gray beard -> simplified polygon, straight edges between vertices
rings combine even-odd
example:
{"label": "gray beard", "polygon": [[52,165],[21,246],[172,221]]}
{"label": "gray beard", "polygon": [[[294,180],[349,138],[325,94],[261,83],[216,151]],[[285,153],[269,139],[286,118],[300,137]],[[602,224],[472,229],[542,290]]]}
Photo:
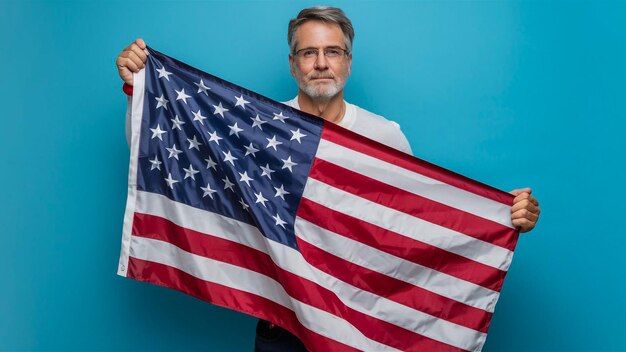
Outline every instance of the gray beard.
{"label": "gray beard", "polygon": [[325,89],[321,90],[316,89],[313,85],[307,85],[302,78],[299,72],[300,71],[296,71],[296,81],[299,88],[306,95],[313,100],[324,101],[330,100],[339,94],[343,89],[348,78],[347,69],[345,75],[345,80],[337,83],[336,81],[330,86]]}
{"label": "gray beard", "polygon": [[300,80],[299,80],[298,85],[301,90],[309,97],[314,100],[320,100],[327,101],[333,98],[343,90],[344,84],[339,84],[335,83],[329,86],[324,89],[320,89],[315,87],[311,85],[308,85]]}

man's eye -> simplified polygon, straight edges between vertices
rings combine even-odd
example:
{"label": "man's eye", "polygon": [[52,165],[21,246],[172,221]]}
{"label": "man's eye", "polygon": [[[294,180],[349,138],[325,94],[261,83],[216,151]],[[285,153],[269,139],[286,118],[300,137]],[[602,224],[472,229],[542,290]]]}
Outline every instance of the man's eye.
{"label": "man's eye", "polygon": [[342,53],[337,49],[326,49],[325,51],[325,55],[331,57],[336,57],[340,55]]}
{"label": "man's eye", "polygon": [[307,49],[309,50],[304,50],[302,54],[305,57],[312,57],[317,56],[317,50],[313,49]]}

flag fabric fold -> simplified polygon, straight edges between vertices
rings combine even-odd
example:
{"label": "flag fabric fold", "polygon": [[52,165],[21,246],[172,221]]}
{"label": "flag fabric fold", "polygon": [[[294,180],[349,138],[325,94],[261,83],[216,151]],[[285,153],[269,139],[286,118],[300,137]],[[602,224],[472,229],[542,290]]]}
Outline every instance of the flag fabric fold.
{"label": "flag fabric fold", "polygon": [[481,351],[518,237],[510,219],[511,195],[421,160],[196,69],[149,48],[147,66],[134,77],[128,191],[118,275],[179,290],[202,300],[265,319],[295,333],[310,351]]}

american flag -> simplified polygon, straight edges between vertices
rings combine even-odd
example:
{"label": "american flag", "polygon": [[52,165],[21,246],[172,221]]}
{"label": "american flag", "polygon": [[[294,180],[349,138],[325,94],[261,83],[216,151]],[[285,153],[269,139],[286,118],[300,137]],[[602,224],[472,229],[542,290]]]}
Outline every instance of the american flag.
{"label": "american flag", "polygon": [[149,48],[147,67],[134,77],[129,185],[118,274],[185,292],[208,302],[259,317],[286,328],[299,337],[310,351],[479,351],[482,347],[518,237],[510,222],[511,195],[423,161],[191,67]]}

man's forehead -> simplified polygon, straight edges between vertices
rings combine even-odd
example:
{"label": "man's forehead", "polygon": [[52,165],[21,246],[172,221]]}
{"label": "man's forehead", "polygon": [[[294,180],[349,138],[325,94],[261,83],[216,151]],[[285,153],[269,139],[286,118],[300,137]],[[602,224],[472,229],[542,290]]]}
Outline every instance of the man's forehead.
{"label": "man's forehead", "polygon": [[295,33],[296,44],[301,48],[308,47],[321,47],[338,46],[342,47],[346,44],[344,42],[345,40],[344,35],[338,24],[312,20],[304,23],[298,27]]}

